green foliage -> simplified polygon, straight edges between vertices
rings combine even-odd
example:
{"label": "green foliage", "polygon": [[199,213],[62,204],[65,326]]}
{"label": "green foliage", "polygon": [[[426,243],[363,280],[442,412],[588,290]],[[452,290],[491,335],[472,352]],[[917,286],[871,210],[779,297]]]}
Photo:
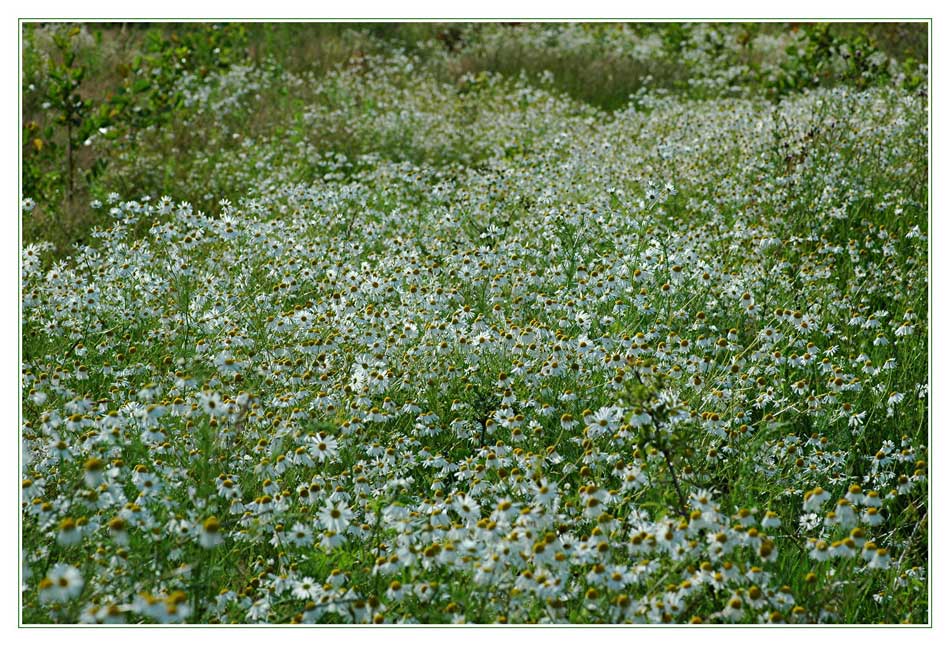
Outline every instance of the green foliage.
{"label": "green foliage", "polygon": [[892,78],[883,58],[875,55],[876,51],[865,31],[854,31],[848,35],[838,34],[830,23],[804,23],[799,28],[803,35],[803,44],[792,44],[786,49],[787,57],[781,66],[781,74],[765,82],[765,86],[780,95],[808,88],[842,82],[860,89],[890,83]]}
{"label": "green foliage", "polygon": [[168,29],[153,27],[147,32],[141,54],[136,56],[129,65],[120,65],[119,72],[123,79],[110,101],[110,115],[131,131],[156,125],[164,125],[177,118],[183,107],[179,82],[185,74],[193,74],[203,79],[216,71],[227,69],[232,64],[245,62],[247,58],[247,35],[245,26],[239,23],[215,24],[200,23],[192,25],[175,25]]}
{"label": "green foliage", "polygon": [[[162,127],[181,119],[184,111],[179,83],[187,73],[202,78],[247,59],[247,36],[244,24],[205,24],[140,27],[144,32],[138,52],[131,59],[116,61],[114,66],[104,65],[94,50],[102,43],[102,31],[96,31],[97,46],[79,42],[89,35],[78,25],[40,26],[28,23],[24,27],[24,84],[27,94],[23,132],[23,192],[37,203],[38,208],[25,230],[27,239],[33,239],[36,228],[46,229],[39,237],[52,238],[61,254],[83,233],[73,228],[88,229],[93,218],[86,204],[91,197],[103,198],[118,178],[107,172],[112,156],[120,150],[135,154],[141,132]],[[50,51],[39,51],[38,31],[51,32]],[[143,191],[157,188],[140,186]]]}
{"label": "green foliage", "polygon": [[[59,26],[51,37],[54,49],[47,61],[41,97],[51,117],[44,127],[32,120],[26,122],[24,128],[23,191],[41,204],[52,205],[64,200],[69,205],[73,200],[75,189],[74,185],[78,150],[100,124],[92,109],[92,102],[83,96],[80,90],[87,76],[88,66],[81,59],[76,39],[80,32],[79,27]],[[34,70],[25,73],[25,79],[35,75]],[[27,38],[33,33],[31,29],[27,31]],[[27,62],[40,63],[35,58]]]}

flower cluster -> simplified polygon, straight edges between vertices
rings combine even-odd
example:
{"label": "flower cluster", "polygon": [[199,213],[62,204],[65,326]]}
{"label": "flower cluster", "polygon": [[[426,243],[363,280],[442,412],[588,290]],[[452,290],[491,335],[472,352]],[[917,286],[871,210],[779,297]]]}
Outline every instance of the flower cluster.
{"label": "flower cluster", "polygon": [[[920,99],[889,88],[815,90],[772,103],[752,98],[685,101],[661,92],[642,95],[637,105],[610,114],[526,83],[489,75],[460,88],[406,71],[412,58],[400,53],[313,81],[280,79],[314,100],[298,117],[302,128],[348,127],[358,153],[326,152],[309,140],[292,149],[250,140],[214,167],[222,176],[255,178],[253,191],[220,199],[213,213],[169,197],[107,200],[108,223],[68,261],[48,262],[43,244],[23,250],[22,505],[25,616],[31,621],[135,622],[800,622],[923,621],[928,607],[912,602],[927,585],[927,108]],[[268,70],[236,68],[185,99],[221,113],[251,98]],[[389,154],[359,149],[369,140],[390,142]],[[295,169],[318,166],[304,181]]]}

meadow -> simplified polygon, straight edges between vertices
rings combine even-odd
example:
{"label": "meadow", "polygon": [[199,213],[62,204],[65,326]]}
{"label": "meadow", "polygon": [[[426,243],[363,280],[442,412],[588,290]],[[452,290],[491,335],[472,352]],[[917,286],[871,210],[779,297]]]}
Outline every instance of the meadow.
{"label": "meadow", "polygon": [[929,623],[928,24],[48,24],[22,24],[21,385],[21,622],[26,623],[645,623]]}

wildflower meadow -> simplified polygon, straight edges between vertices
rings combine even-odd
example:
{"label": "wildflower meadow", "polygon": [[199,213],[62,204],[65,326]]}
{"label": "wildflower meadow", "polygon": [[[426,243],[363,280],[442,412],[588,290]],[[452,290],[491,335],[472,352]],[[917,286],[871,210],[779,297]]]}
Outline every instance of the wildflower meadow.
{"label": "wildflower meadow", "polygon": [[21,623],[420,623],[621,623],[929,623],[928,23],[445,23],[25,23],[21,24],[22,106],[20,514]]}

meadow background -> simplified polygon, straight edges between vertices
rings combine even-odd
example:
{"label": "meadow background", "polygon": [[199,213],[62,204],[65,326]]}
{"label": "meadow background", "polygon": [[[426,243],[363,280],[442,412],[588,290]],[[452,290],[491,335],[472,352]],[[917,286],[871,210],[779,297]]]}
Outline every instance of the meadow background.
{"label": "meadow background", "polygon": [[22,24],[22,614],[24,622],[619,622],[920,623],[928,620],[928,117],[927,23],[614,24],[172,24]]}

